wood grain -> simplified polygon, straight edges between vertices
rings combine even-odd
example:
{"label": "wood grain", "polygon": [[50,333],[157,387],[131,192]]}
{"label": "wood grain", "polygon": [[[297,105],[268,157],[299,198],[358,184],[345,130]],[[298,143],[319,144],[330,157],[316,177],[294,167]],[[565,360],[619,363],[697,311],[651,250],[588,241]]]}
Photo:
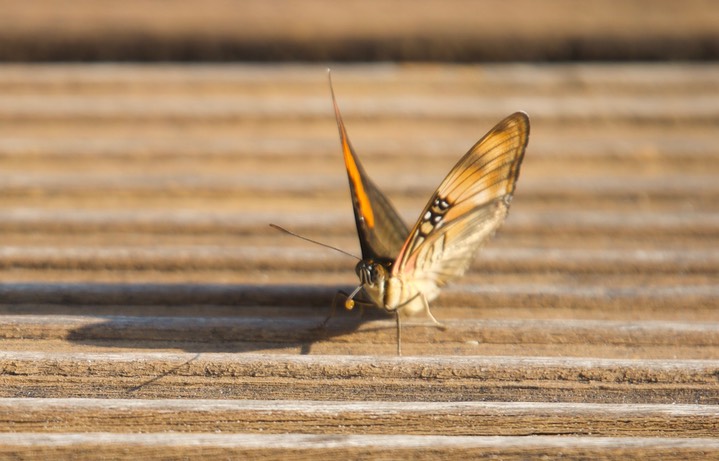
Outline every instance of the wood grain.
{"label": "wood grain", "polygon": [[100,453],[110,458],[236,457],[318,459],[354,458],[413,459],[563,456],[572,459],[719,458],[719,204],[719,66],[708,64],[476,65],[332,65],[335,89],[351,139],[369,174],[411,222],[452,164],[495,122],[514,110],[528,110],[532,124],[530,142],[507,223],[479,255],[466,277],[444,290],[432,309],[449,330],[409,323],[403,331],[403,357],[396,357],[393,319],[378,311],[341,312],[321,331],[335,293],[356,285],[353,259],[274,231],[267,224],[275,223],[351,252],[359,252],[324,68],[311,65],[5,65],[0,73],[0,456],[91,459]]}

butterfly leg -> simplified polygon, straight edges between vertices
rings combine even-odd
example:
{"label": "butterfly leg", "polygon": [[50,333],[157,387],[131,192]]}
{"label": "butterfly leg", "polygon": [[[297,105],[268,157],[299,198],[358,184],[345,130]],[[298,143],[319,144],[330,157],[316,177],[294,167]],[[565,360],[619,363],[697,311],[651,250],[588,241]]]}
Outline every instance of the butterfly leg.
{"label": "butterfly leg", "polygon": [[400,305],[396,309],[397,312],[401,311],[403,306],[406,306],[413,302],[418,298],[422,301],[422,305],[421,309],[416,311],[412,314],[408,314],[406,315],[418,316],[425,315],[427,319],[431,320],[438,329],[444,331],[448,328],[436,319],[431,313],[427,299],[422,293],[416,293],[412,298]]}
{"label": "butterfly leg", "polygon": [[400,356],[402,355],[401,344],[401,325],[399,311],[395,310],[396,327],[397,335],[397,355]]}
{"label": "butterfly leg", "polygon": [[372,303],[357,299],[357,301],[351,298],[357,293],[357,289],[352,295],[340,290],[334,296],[330,312],[329,314],[325,319],[316,329],[325,329],[330,320],[335,316],[338,304],[349,310],[347,300],[352,300],[352,306],[359,306],[359,317],[363,317],[365,306],[373,306]]}
{"label": "butterfly leg", "polygon": [[338,291],[334,296],[329,315],[315,328],[318,329],[325,329],[330,320],[335,316],[336,312],[336,307],[340,298],[348,299],[349,295],[343,291]]}
{"label": "butterfly leg", "polygon": [[446,325],[440,322],[431,314],[429,314],[430,318],[433,322],[435,327],[438,329],[442,331],[446,331],[448,328]]}
{"label": "butterfly leg", "polygon": [[437,320],[432,314],[429,308],[429,304],[426,298],[423,294],[420,294],[424,307],[426,315],[434,324],[439,330],[443,331],[447,331],[447,326]]}
{"label": "butterfly leg", "polygon": [[421,293],[417,293],[411,298],[409,300],[393,309],[388,309],[388,311],[392,311],[395,313],[397,337],[397,355],[402,356],[401,347],[401,319],[400,319],[402,308],[418,298],[421,298],[424,313],[434,324],[437,328],[443,331],[447,329],[447,327],[436,319],[431,313],[429,308],[429,304],[425,296]]}

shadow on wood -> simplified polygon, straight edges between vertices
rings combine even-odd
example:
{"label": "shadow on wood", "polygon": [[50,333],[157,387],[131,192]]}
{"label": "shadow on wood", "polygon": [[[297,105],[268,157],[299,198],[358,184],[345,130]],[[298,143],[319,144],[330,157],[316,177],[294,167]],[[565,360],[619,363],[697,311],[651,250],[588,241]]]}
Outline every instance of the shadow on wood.
{"label": "shadow on wood", "polygon": [[[380,310],[368,310],[362,316],[339,309],[324,329],[319,326],[329,313],[337,288],[322,286],[272,286],[189,284],[6,284],[0,290],[7,303],[2,309],[6,314],[44,316],[22,325],[24,338],[33,337],[33,328],[46,339],[53,336],[77,343],[105,347],[181,349],[190,352],[248,352],[282,348],[299,348],[304,353],[309,353],[313,343],[355,332],[364,321],[386,317]],[[47,330],[49,322],[53,324],[54,333]]]}

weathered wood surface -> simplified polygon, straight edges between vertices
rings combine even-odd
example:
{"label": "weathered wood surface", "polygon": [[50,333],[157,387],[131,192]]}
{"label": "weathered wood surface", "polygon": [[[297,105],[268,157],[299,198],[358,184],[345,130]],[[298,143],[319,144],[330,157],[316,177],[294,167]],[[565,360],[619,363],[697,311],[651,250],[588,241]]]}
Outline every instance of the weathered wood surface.
{"label": "weathered wood surface", "polygon": [[719,65],[594,65],[431,66],[356,65],[334,67],[335,88],[353,143],[373,179],[390,196],[408,221],[414,219],[430,193],[463,152],[498,120],[514,110],[527,110],[532,122],[531,138],[509,219],[463,279],[445,290],[434,306],[435,315],[450,327],[444,332],[422,325],[407,325],[403,335],[404,357],[395,357],[393,319],[378,312],[340,313],[324,332],[314,329],[327,314],[334,294],[356,284],[352,259],[269,229],[270,221],[355,253],[358,247],[324,69],[319,66],[120,66],[110,65],[2,66],[0,78],[0,456],[92,458],[100,453],[116,458],[251,455],[260,458],[334,459],[344,457],[398,458],[563,456],[594,459],[719,458],[719,89]]}
{"label": "weathered wood surface", "polygon": [[580,9],[573,0],[485,0],[478,2],[471,0],[360,0],[306,0],[299,2],[288,0],[182,0],[103,2],[92,0],[75,0],[71,8],[56,0],[34,0],[30,2],[0,0],[0,61],[119,61],[309,61],[420,61],[471,62],[533,60],[715,60],[719,58],[719,10],[713,0],[683,0],[679,6],[675,0],[605,0],[584,4]]}

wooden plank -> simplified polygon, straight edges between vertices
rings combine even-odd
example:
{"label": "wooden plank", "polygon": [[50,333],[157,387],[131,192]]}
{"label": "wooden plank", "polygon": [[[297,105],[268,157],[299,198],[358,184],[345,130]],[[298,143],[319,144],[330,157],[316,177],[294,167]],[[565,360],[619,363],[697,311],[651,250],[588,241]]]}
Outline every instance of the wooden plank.
{"label": "wooden plank", "polygon": [[500,456],[505,459],[524,459],[528,457],[542,457],[561,456],[571,459],[644,459],[648,456],[659,456],[663,459],[678,460],[690,458],[718,459],[719,449],[716,439],[655,438],[567,437],[547,436],[525,437],[499,437],[378,435],[246,434],[135,434],[94,433],[79,434],[0,434],[0,453],[10,456],[19,456],[29,459],[68,457],[75,459],[95,459],[99,452],[114,459],[166,459],[170,457],[251,457],[258,459],[328,459],[369,456],[375,459],[434,459],[450,457],[471,457],[475,459],[492,459]]}
{"label": "wooden plank", "polygon": [[170,400],[104,399],[0,398],[0,431],[35,433],[108,432],[126,433],[131,426],[133,433],[174,432],[197,433],[264,433],[347,434],[392,434],[400,425],[404,434],[419,435],[485,436],[552,435],[605,437],[670,437],[713,438],[719,426],[719,408],[714,405],[647,405],[525,402],[413,402],[282,401],[225,400]]}
{"label": "wooden plank", "polygon": [[369,173],[409,222],[459,155],[507,111],[532,107],[532,136],[510,216],[462,280],[446,288],[431,308],[449,330],[407,323],[403,331],[404,357],[396,357],[393,319],[376,310],[338,313],[324,331],[314,329],[328,313],[335,293],[357,283],[351,259],[270,230],[272,221],[353,253],[358,247],[323,69],[295,64],[279,66],[12,65],[0,72],[4,120],[0,132],[0,453],[28,458],[155,457],[189,456],[333,458],[342,457],[445,458],[562,456],[582,459],[715,458],[719,402],[718,213],[717,99],[719,66],[659,64],[510,66],[358,65],[335,67],[336,88],[352,140]]}
{"label": "wooden plank", "polygon": [[[395,335],[392,320],[364,322],[338,319],[324,331],[316,330],[324,318],[320,315],[313,317],[301,312],[283,317],[279,315],[264,316],[258,311],[249,316],[235,317],[104,316],[100,318],[84,316],[67,316],[5,315],[0,330],[0,339],[30,340],[37,339],[85,342],[109,340],[117,343],[151,339],[158,342],[199,343],[260,342],[292,345],[320,341],[378,344],[392,343]],[[420,323],[406,322],[407,340],[418,345],[452,343],[453,349],[468,343],[475,347],[481,344],[510,344],[516,346],[568,345],[572,344],[634,347],[639,348],[666,347],[707,348],[711,355],[719,346],[719,323],[682,323],[675,321],[640,321],[545,319],[520,320],[504,319],[484,320],[464,319],[447,321],[445,331]],[[710,358],[719,358],[719,354]]]}
{"label": "wooden plank", "polygon": [[[398,357],[323,355],[298,355],[299,348],[287,354],[276,354],[199,352],[195,353],[139,352],[117,349],[113,352],[70,352],[58,353],[30,351],[4,352],[1,356],[3,397],[66,397],[167,398],[181,396],[188,398],[213,398],[266,399],[435,401],[479,400],[638,403],[689,403],[716,404],[719,400],[716,379],[719,363],[715,360],[632,360],[584,358],[457,356]],[[256,349],[267,351],[273,349],[273,344],[257,343]],[[384,346],[384,353],[389,355],[394,343]],[[329,350],[347,350],[338,345]]]}

